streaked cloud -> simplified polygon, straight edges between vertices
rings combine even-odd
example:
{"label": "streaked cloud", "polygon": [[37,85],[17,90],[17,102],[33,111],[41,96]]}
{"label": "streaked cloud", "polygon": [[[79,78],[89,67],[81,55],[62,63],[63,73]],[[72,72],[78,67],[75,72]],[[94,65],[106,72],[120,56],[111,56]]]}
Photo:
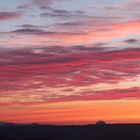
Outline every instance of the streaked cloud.
{"label": "streaked cloud", "polygon": [[[83,100],[94,99],[98,100],[103,99],[107,100],[114,99],[134,98],[138,98],[138,95],[133,93],[130,87],[129,83],[129,79],[133,80],[132,81],[140,75],[140,53],[139,49],[134,49],[110,50],[104,48],[100,49],[96,47],[73,46],[68,48],[64,47],[59,47],[55,47],[39,48],[32,48],[13,50],[2,50],[1,57],[1,73],[0,71],[1,80],[3,81],[0,87],[1,93],[1,102],[4,98],[6,101],[5,93],[7,93],[7,98],[8,102],[13,102],[12,99],[17,102],[29,102],[52,101],[56,102],[58,97],[58,101],[72,100]],[[139,88],[139,81],[133,85],[131,82],[132,89],[135,89],[138,94],[137,88],[132,88],[135,86]],[[119,90],[119,84],[123,82],[126,82],[126,86],[122,84]],[[107,90],[105,88],[113,86]],[[30,97],[30,101],[25,99]],[[124,90],[124,94],[120,92]],[[11,97],[15,97],[16,95],[16,99]]]}
{"label": "streaked cloud", "polygon": [[0,21],[10,20],[17,19],[23,16],[23,13],[19,12],[0,12]]}

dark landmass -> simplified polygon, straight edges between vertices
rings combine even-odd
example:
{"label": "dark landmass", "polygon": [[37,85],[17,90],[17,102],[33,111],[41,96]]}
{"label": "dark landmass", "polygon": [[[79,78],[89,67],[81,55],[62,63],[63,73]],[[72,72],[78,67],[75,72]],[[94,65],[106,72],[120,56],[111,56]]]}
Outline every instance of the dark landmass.
{"label": "dark landmass", "polygon": [[140,124],[115,124],[89,125],[75,125],[63,126],[43,125],[36,124],[28,125],[16,125],[11,124],[7,125],[1,125],[0,128],[0,140],[140,140]]}

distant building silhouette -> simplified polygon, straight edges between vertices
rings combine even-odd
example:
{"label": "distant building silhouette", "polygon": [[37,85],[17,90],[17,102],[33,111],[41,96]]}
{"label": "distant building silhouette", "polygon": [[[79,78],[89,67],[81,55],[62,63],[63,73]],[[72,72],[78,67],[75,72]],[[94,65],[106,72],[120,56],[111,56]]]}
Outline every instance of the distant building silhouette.
{"label": "distant building silhouette", "polygon": [[39,124],[35,122],[30,125],[36,126],[39,125]]}
{"label": "distant building silhouette", "polygon": [[107,123],[104,121],[98,121],[97,120],[96,125],[105,125]]}

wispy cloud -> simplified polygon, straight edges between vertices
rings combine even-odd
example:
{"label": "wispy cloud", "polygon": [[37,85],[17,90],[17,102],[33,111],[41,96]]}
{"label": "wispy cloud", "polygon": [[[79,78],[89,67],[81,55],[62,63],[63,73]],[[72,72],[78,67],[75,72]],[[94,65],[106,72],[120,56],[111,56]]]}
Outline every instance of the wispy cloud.
{"label": "wispy cloud", "polygon": [[[106,100],[130,98],[139,98],[139,89],[133,87],[139,87],[138,82],[134,84],[131,90],[129,84],[125,86],[124,84],[118,85],[122,82],[129,83],[129,79],[133,79],[137,78],[140,74],[140,49],[129,49],[116,50],[112,51],[104,48],[98,49],[95,45],[93,48],[89,47],[80,46],[64,47],[59,47],[55,47],[41,48],[33,48],[10,50],[1,50],[0,73],[1,80],[3,81],[0,87],[1,94],[0,95],[0,101],[4,103],[7,100],[12,103],[16,102],[17,103],[28,102],[26,103],[42,102],[46,101],[51,102],[59,102],[75,100],[99,100],[103,99]],[[30,96],[30,100],[26,100],[28,95],[29,98]],[[114,88],[108,88],[112,86]],[[5,93],[7,95],[5,98]],[[15,100],[15,96],[17,97]]]}
{"label": "wispy cloud", "polygon": [[23,13],[19,12],[0,12],[0,21],[4,21],[9,20],[17,19],[23,16]]}
{"label": "wispy cloud", "polygon": [[27,1],[28,0],[24,1],[24,3],[18,6],[18,9],[27,9],[35,7],[37,7],[41,9],[45,9],[43,8],[47,9],[45,8],[49,9],[50,5],[51,5],[56,2],[63,1],[65,0],[31,0]]}

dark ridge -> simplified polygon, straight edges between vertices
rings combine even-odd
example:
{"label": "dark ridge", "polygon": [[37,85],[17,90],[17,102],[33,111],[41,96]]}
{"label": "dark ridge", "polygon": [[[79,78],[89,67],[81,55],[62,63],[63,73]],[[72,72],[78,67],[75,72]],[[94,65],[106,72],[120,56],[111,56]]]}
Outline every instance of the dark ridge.
{"label": "dark ridge", "polygon": [[95,124],[83,125],[67,125],[63,126],[47,125],[43,125],[35,123],[28,125],[1,125],[0,128],[0,140],[140,140],[140,124],[109,124],[99,125]]}

